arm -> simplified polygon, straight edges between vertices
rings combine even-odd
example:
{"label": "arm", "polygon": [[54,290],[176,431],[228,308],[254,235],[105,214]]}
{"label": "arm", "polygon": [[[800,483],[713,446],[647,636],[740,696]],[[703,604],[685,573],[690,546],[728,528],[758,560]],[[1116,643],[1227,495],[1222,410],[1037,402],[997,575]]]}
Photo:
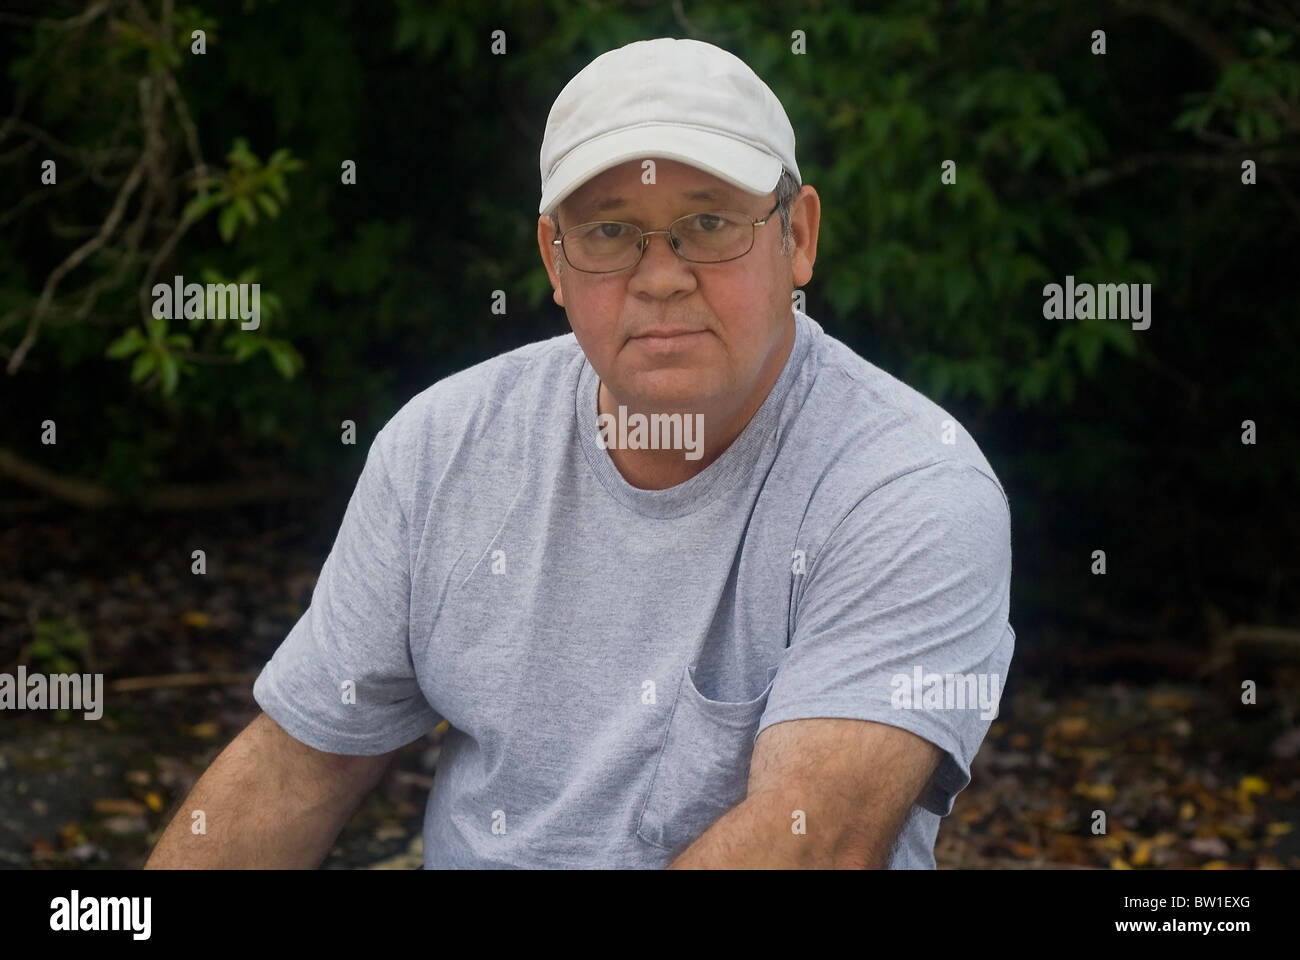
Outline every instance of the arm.
{"label": "arm", "polygon": [[[971,465],[943,461],[902,474],[866,495],[839,521],[796,585],[797,613],[789,649],[775,677],[752,753],[748,796],[697,839],[671,866],[881,866],[889,861],[892,846],[913,804],[941,817],[951,812],[952,799],[969,781],[969,765],[988,730],[1013,651],[1014,635],[1008,622],[1011,564],[1009,507],[995,478]],[[932,709],[927,699],[900,698],[899,677],[910,678],[914,672],[975,679],[992,692],[957,708]],[[807,835],[791,833],[796,809],[805,813]]]}
{"label": "arm", "polygon": [[[265,713],[261,713],[227,746],[197,782],[145,864],[145,869],[257,867],[262,868],[315,868],[322,862],[342,827],[389,766],[396,752],[373,756],[355,756],[326,753],[307,746],[289,735]],[[205,811],[206,834],[192,834],[192,811]]]}
{"label": "arm", "polygon": [[[907,813],[938,764],[940,748],[907,730],[875,722],[852,719],[812,718],[777,723],[763,730],[755,742],[746,799],[723,816],[670,864],[669,869],[708,868],[883,868]],[[797,832],[801,819],[805,832]]]}

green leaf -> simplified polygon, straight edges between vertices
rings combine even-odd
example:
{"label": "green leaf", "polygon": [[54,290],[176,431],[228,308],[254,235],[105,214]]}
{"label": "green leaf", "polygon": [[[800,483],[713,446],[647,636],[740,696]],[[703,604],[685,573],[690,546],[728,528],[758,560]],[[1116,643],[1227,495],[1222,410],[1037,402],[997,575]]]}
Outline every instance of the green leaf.
{"label": "green leaf", "polygon": [[219,232],[223,240],[228,243],[233,237],[238,225],[239,215],[239,209],[233,203],[223,209],[218,221]]}
{"label": "green leaf", "polygon": [[279,207],[275,200],[267,193],[260,193],[256,198],[259,206],[271,217],[277,217],[279,212]]}
{"label": "green leaf", "polygon": [[295,360],[291,347],[284,341],[267,339],[265,343],[265,349],[270,355],[274,365],[283,378],[288,380],[292,379],[295,373]]}
{"label": "green leaf", "polygon": [[222,342],[225,348],[232,350],[235,360],[240,363],[264,347],[266,341],[262,338],[257,336],[251,336],[245,333],[232,333]]}
{"label": "green leaf", "polygon": [[32,658],[38,658],[43,659],[51,657],[55,654],[55,647],[53,643],[47,640],[42,639],[33,641],[28,648],[28,656]]}
{"label": "green leaf", "polygon": [[164,395],[170,395],[174,393],[179,379],[179,373],[176,359],[169,353],[162,353],[159,357],[160,370]]}
{"label": "green leaf", "polygon": [[216,194],[198,195],[191,199],[184,209],[183,217],[187,219],[199,219],[209,211],[218,201]]}
{"label": "green leaf", "polygon": [[1176,118],[1173,125],[1175,129],[1203,129],[1207,124],[1214,110],[1214,104],[1207,102],[1185,111]]}
{"label": "green leaf", "polygon": [[1122,263],[1128,253],[1129,247],[1129,238],[1127,232],[1121,226],[1112,226],[1107,232],[1103,240],[1103,248],[1108,262],[1115,264]]}
{"label": "green leaf", "polygon": [[118,359],[128,356],[145,346],[146,342],[138,328],[131,327],[109,346],[106,351],[106,357]]}
{"label": "green leaf", "polygon": [[1119,353],[1125,356],[1131,357],[1136,355],[1137,347],[1131,327],[1127,322],[1121,321],[1119,322],[1104,322],[1100,329],[1101,338]]}
{"label": "green leaf", "polygon": [[138,383],[145,379],[155,368],[157,356],[152,350],[140,354],[134,362],[130,376],[131,382]]}

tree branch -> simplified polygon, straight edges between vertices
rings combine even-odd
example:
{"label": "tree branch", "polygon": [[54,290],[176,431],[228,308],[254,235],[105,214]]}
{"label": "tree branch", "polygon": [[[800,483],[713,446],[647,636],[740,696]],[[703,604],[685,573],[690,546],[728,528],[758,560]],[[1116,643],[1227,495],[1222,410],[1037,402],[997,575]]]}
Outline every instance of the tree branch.
{"label": "tree branch", "polygon": [[272,476],[256,480],[211,484],[177,484],[160,486],[146,493],[140,501],[133,501],[96,482],[60,476],[0,447],[0,474],[52,498],[88,509],[101,509],[117,506],[137,506],[146,510],[181,511],[224,508],[243,504],[317,498],[323,493],[317,485],[294,477]]}
{"label": "tree branch", "polygon": [[96,235],[72,253],[52,271],[47,280],[24,337],[16,348],[7,365],[7,371],[11,376],[16,373],[34,342],[44,315],[62,278],[105,243],[117,226],[122,217],[128,200],[137,187],[145,172],[146,158],[142,155],[123,185],[107,218]]}

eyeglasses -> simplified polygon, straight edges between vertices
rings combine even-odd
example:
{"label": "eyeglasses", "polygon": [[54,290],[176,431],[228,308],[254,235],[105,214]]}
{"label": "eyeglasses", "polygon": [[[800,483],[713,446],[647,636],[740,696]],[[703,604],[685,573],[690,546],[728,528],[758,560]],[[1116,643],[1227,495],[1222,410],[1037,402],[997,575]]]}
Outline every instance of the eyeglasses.
{"label": "eyeglasses", "polygon": [[722,210],[687,215],[677,219],[665,230],[643,231],[634,224],[618,221],[590,221],[564,231],[552,242],[561,248],[568,264],[578,271],[589,273],[611,273],[630,269],[638,264],[652,234],[665,234],[669,237],[670,247],[679,258],[692,263],[722,263],[742,257],[752,249],[757,228],[767,222],[780,204],[779,200],[761,220],[751,220],[747,214],[731,210]]}

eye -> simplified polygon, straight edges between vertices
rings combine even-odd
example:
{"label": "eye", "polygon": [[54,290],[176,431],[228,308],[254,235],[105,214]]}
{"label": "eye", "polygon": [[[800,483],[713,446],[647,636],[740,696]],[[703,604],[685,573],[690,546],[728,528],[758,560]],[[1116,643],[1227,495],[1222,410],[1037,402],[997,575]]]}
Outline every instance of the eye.
{"label": "eye", "polygon": [[597,231],[602,239],[618,239],[626,233],[626,225],[616,222],[604,222],[597,227]]}

